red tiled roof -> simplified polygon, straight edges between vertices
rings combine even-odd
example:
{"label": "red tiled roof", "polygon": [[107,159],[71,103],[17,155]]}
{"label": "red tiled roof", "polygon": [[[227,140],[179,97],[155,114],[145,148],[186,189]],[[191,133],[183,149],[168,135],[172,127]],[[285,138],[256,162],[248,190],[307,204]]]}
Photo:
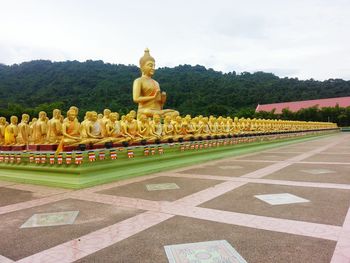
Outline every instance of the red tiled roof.
{"label": "red tiled roof", "polygon": [[288,108],[290,111],[295,112],[303,108],[307,108],[315,106],[318,106],[318,108],[327,107],[334,107],[338,104],[341,107],[346,107],[350,106],[350,97],[340,97],[336,98],[330,98],[326,99],[310,100],[303,101],[287,102],[268,104],[257,105],[256,112],[263,111],[271,112],[274,108],[275,109],[275,113],[282,113],[282,109]]}

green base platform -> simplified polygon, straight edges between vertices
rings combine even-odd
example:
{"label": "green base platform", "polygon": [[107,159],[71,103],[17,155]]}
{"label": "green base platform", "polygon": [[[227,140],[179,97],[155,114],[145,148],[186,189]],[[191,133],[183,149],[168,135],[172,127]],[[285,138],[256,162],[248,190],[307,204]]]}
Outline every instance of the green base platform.
{"label": "green base platform", "polygon": [[180,151],[180,146],[163,146],[164,150],[164,154],[160,155],[157,153],[156,155],[144,156],[142,147],[134,149],[134,158],[128,159],[126,150],[118,153],[118,160],[105,160],[88,163],[86,156],[83,165],[59,165],[23,163],[17,164],[0,164],[0,180],[58,187],[76,189],[80,189],[119,180],[148,174],[205,162],[216,159],[235,156],[278,147],[332,135],[331,133],[324,135],[309,135],[298,137],[268,141],[263,141],[222,146],[204,149]]}

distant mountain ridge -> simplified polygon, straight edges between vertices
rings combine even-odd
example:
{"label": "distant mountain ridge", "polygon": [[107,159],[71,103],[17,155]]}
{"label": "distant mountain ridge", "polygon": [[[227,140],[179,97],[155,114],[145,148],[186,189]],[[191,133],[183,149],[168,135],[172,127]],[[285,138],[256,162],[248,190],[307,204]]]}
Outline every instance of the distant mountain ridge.
{"label": "distant mountain ridge", "polygon": [[[0,115],[6,115],[16,114],[26,111],[36,112],[41,109],[49,111],[56,107],[66,110],[70,105],[77,105],[82,111],[91,110],[101,111],[106,108],[124,113],[137,107],[132,100],[132,81],[140,75],[139,68],[133,65],[111,64],[100,61],[92,61],[80,62],[76,61],[54,62],[43,60],[37,60],[9,66],[0,64]],[[160,84],[162,90],[166,91],[169,97],[165,107],[179,110],[181,114],[204,115],[233,115],[242,109],[255,109],[256,105],[270,103],[350,96],[350,81],[339,79],[330,79],[325,81],[305,80],[299,80],[295,78],[280,78],[270,73],[258,72],[252,73],[244,72],[238,75],[234,72],[224,73],[200,66],[181,65],[173,68],[158,68],[154,77]]]}

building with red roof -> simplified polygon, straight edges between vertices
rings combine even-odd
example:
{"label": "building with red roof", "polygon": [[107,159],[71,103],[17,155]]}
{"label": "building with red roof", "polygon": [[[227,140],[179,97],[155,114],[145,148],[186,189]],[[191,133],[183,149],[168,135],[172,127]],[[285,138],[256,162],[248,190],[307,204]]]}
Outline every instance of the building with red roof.
{"label": "building with red roof", "polygon": [[339,104],[339,107],[349,107],[350,105],[350,97],[340,97],[336,98],[329,98],[325,99],[309,100],[301,101],[287,102],[268,104],[261,104],[263,105],[258,104],[255,111],[258,112],[263,111],[270,112],[275,109],[275,113],[278,114],[282,113],[283,108],[284,109],[288,109],[293,112],[297,112],[299,110],[303,108],[308,108],[313,107],[315,106],[319,108],[328,107],[334,107]]}

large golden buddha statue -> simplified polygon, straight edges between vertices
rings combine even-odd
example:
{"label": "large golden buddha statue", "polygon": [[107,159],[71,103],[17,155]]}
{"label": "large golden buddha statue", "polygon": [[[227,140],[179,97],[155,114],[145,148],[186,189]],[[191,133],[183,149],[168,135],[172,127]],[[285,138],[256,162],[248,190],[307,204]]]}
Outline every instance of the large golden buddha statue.
{"label": "large golden buddha statue", "polygon": [[146,49],[144,55],[140,60],[140,68],[142,73],[141,77],[136,79],[133,84],[133,101],[138,104],[138,116],[144,114],[148,117],[153,117],[154,114],[157,114],[163,117],[166,116],[179,115],[179,112],[169,109],[163,109],[166,99],[166,92],[161,92],[160,88],[159,83],[152,78],[155,72],[155,60],[150,54],[148,49]]}

